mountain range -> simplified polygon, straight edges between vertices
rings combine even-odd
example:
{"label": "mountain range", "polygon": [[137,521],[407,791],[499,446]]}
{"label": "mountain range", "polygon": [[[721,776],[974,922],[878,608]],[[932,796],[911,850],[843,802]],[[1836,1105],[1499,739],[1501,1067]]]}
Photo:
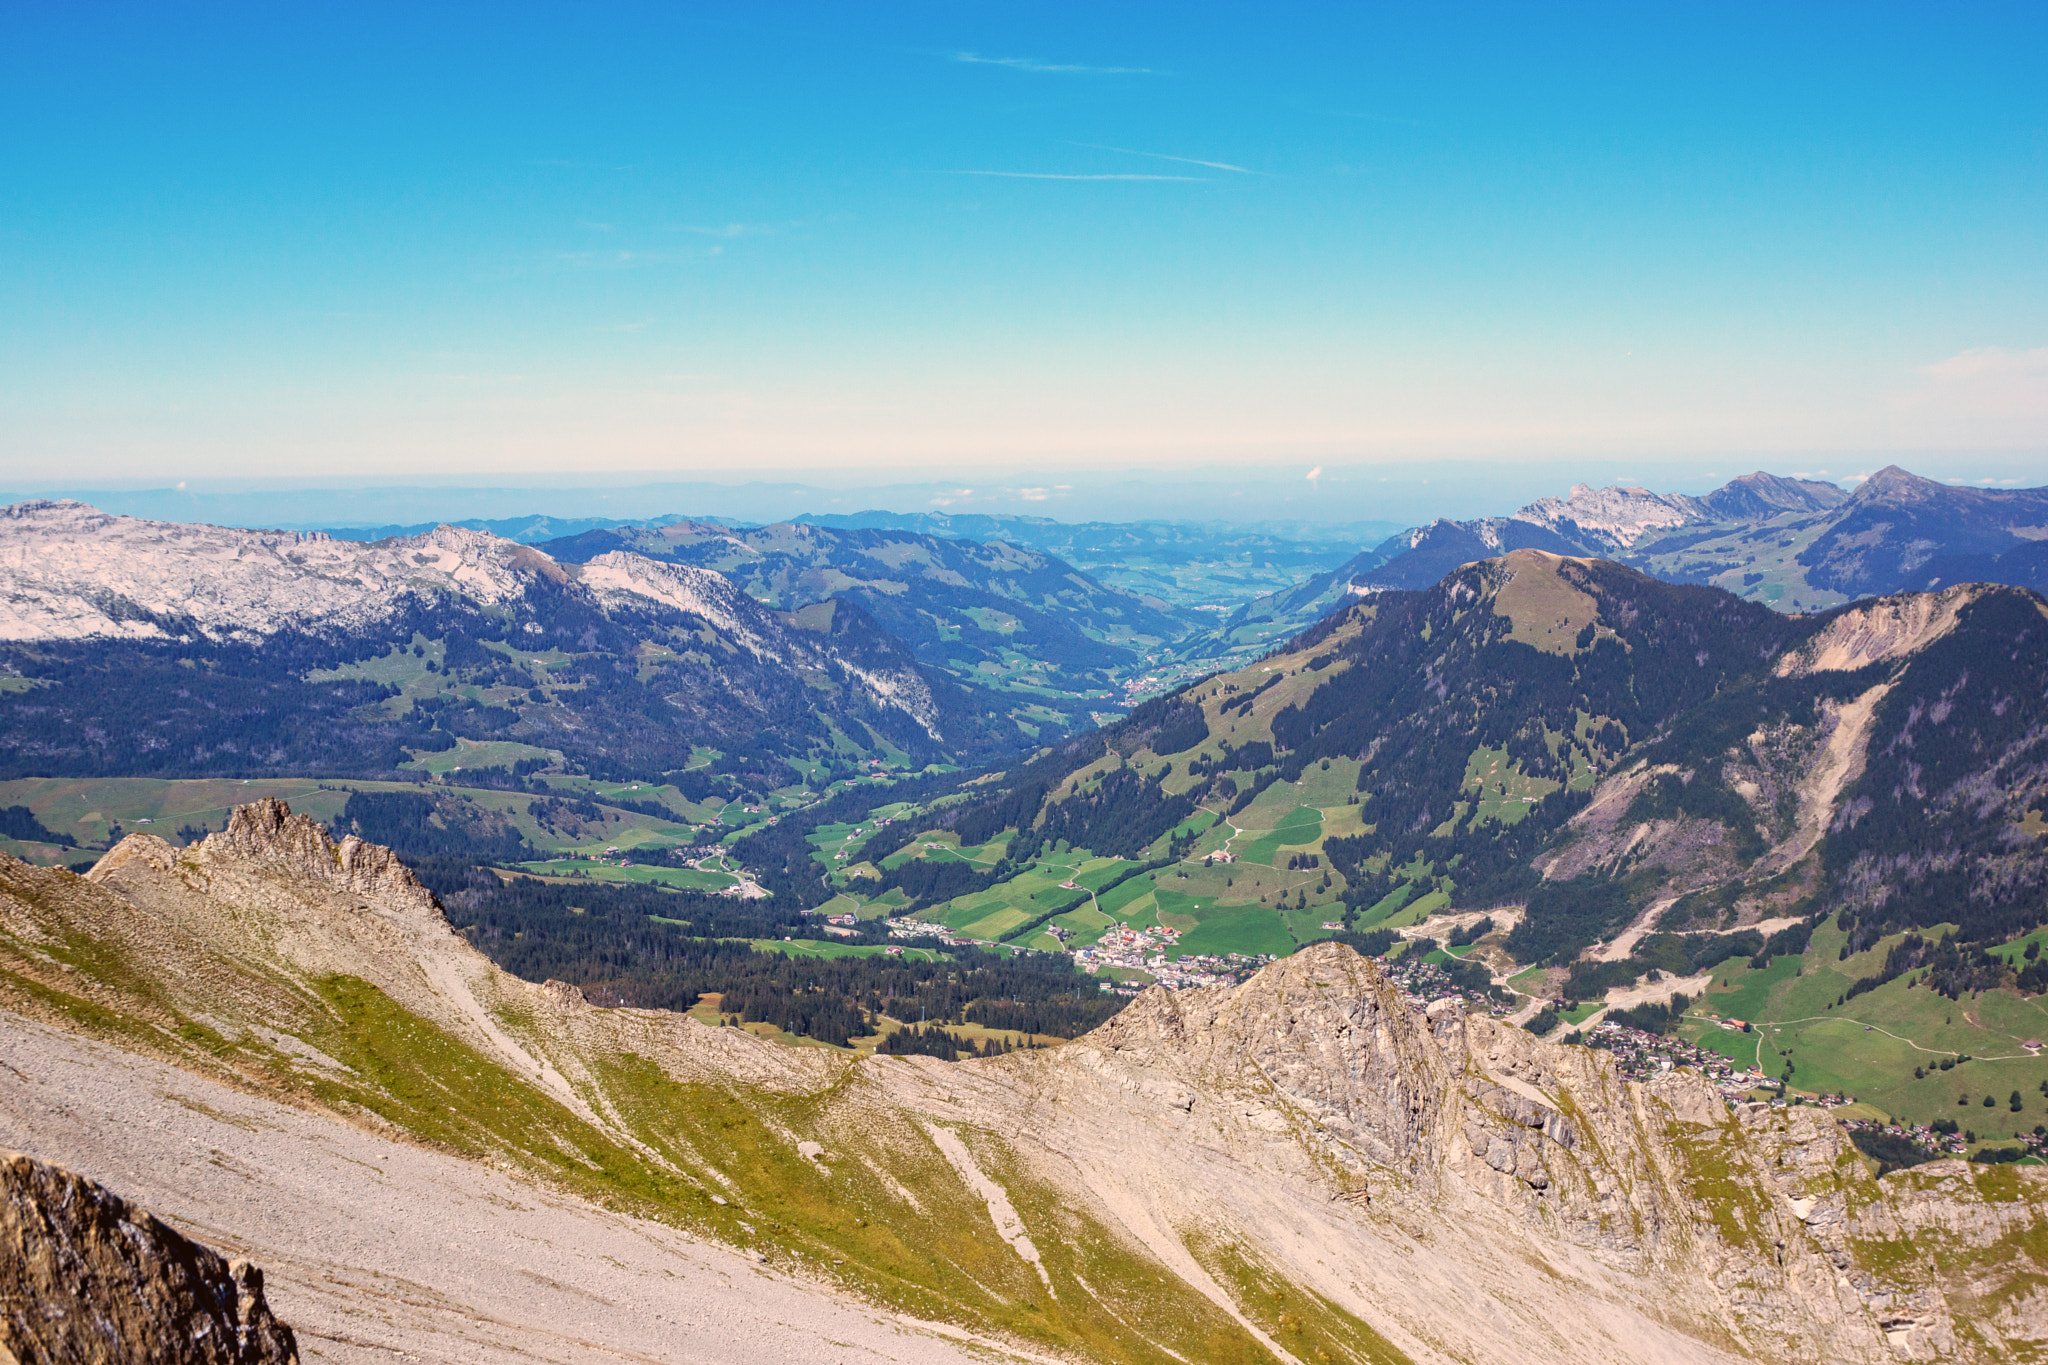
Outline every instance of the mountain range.
{"label": "mountain range", "polygon": [[1150,992],[1102,1028],[1064,1047],[963,1063],[793,1048],[663,1011],[592,1007],[574,988],[507,976],[451,931],[435,900],[388,850],[328,833],[276,803],[254,803],[192,848],[131,834],[84,878],[0,858],[0,1141],[33,1149],[263,1263],[270,1309],[302,1339],[347,1359],[394,1351],[489,1361],[634,1358],[1341,1362],[2014,1359],[2042,1348],[2042,1172],[1948,1162],[1874,1178],[1826,1114],[1727,1102],[1690,1071],[1628,1081],[1611,1053],[1547,1043],[1447,1002],[1414,1009],[1374,963],[1335,943],[1302,952],[1235,987]]}
{"label": "mountain range", "polygon": [[505,743],[600,774],[643,777],[689,768],[714,749],[722,768],[759,787],[785,785],[804,767],[884,755],[913,766],[1011,750],[1026,736],[948,675],[925,667],[848,599],[777,613],[716,572],[615,552],[567,566],[530,547],[457,527],[368,545],[291,532],[252,532],[109,517],[79,503],[27,503],[0,511],[0,636],[11,686],[0,709],[0,771],[392,774],[419,754],[448,750],[461,741]]}
{"label": "mountain range", "polygon": [[618,552],[715,571],[774,609],[791,612],[829,599],[851,602],[906,645],[921,662],[1003,698],[1016,715],[1034,730],[1051,721],[1058,729],[1087,728],[1089,711],[1107,709],[1120,679],[1187,633],[1195,618],[1163,600],[1111,588],[1049,554],[1002,540],[981,541],[891,529],[841,529],[797,522],[745,529],[679,520],[662,526],[594,529],[539,546],[559,563],[580,565]]}
{"label": "mountain range", "polygon": [[[1224,640],[1176,604],[1115,589],[1045,550],[900,526],[593,526],[537,546],[454,526],[372,542],[112,518],[80,503],[17,504],[0,516],[0,837],[67,861],[94,847],[85,876],[0,856],[0,1142],[64,1164],[265,1264],[278,1319],[342,1353],[419,1346],[485,1360],[718,1351],[736,1328],[766,1357],[1312,1361],[2015,1359],[2046,1349],[2041,1010],[2048,988],[2048,604],[2029,586],[1949,579],[1955,564],[2025,569],[2041,495],[1952,489],[1888,470],[1856,491],[1753,475],[1701,499],[1583,488],[1500,521],[1421,527]],[[166,814],[189,788],[191,810],[241,792],[222,825],[126,835],[108,811]],[[323,824],[241,784],[291,773]],[[1127,707],[1115,692],[1178,661],[1192,679]]]}
{"label": "mountain range", "polygon": [[1972,581],[2048,587],[2040,545],[2048,533],[2048,489],[1989,490],[1940,484],[1890,465],[1847,492],[1832,483],[1753,472],[1707,495],[1661,494],[1640,488],[1575,486],[1565,498],[1541,498],[1511,516],[1464,522],[1442,520],[1405,531],[1320,576],[1240,608],[1223,629],[1231,637],[1279,639],[1305,627],[1354,594],[1390,588],[1423,589],[1462,564],[1523,548],[1620,561],[1670,582],[1711,584],[1782,611],[1813,611],[1863,597]]}

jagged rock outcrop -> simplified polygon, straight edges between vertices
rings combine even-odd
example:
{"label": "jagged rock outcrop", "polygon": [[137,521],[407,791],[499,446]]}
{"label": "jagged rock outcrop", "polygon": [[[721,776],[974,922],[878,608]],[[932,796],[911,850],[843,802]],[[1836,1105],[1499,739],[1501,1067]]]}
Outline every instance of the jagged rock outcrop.
{"label": "jagged rock outcrop", "polygon": [[140,861],[162,872],[216,868],[265,871],[326,887],[343,894],[376,899],[388,909],[403,908],[439,917],[440,909],[430,893],[390,848],[366,842],[351,833],[337,843],[322,824],[291,811],[286,803],[273,797],[232,809],[226,828],[181,851],[153,834],[130,835],[96,864],[94,872],[104,878],[131,861]]}
{"label": "jagged rock outcrop", "polygon": [[[1442,1001],[1420,1016],[1403,1003],[1374,964],[1339,944],[1318,944],[1270,966],[1243,986],[1147,993],[1109,1024],[1042,1063],[1114,1087],[1117,1108],[1276,1179],[1326,1187],[1366,1243],[1401,1228],[1450,1260],[1569,1262],[1585,1296],[1622,1299],[1697,1340],[1704,1355],[1843,1361],[1992,1359],[2048,1339],[2048,1306],[2027,1288],[2048,1267],[2031,1248],[2048,1230],[2048,1172],[1949,1163],[1873,1178],[1840,1125],[1821,1112],[1729,1104],[1703,1078],[1680,1070],[1647,1085],[1623,1081],[1603,1051],[1546,1043],[1521,1030]],[[1067,1108],[1102,1114],[1103,1100],[1084,1101],[1068,1079],[1050,1116],[1019,1123],[1067,1151],[1079,1140],[1056,1117]],[[1423,1252],[1394,1250],[1407,1273],[1450,1293],[1453,1272]],[[1105,1197],[1118,1205],[1176,1200],[1175,1185],[1195,1183],[1159,1170],[1142,1196],[1125,1188]],[[1235,1197],[1208,1187],[1177,1216],[1188,1221]],[[1099,1188],[1133,1180],[1130,1171],[1113,1167],[1095,1176]],[[1328,1272],[1300,1262],[1289,1269],[1309,1281]],[[1363,1282],[1380,1271],[1361,1263],[1343,1269]],[[1535,1283],[1491,1293],[1534,1294]],[[1483,1334],[1463,1348],[1486,1352]]]}
{"label": "jagged rock outcrop", "polygon": [[225,1259],[93,1181],[19,1153],[0,1153],[0,1360],[31,1365],[113,1365],[144,1361],[166,1365],[282,1365],[299,1360],[294,1332],[274,1318],[264,1298],[262,1270],[245,1261]]}

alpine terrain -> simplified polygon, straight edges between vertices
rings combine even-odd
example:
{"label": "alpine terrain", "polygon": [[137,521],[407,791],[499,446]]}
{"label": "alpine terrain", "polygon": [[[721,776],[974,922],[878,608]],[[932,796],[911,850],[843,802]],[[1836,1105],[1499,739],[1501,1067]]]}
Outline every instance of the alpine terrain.
{"label": "alpine terrain", "polygon": [[[145,522],[44,502],[0,521],[0,753],[0,1141],[148,1206],[182,1234],[265,1267],[269,1300],[309,1358],[1013,1359],[1323,1361],[2006,1360],[2048,1351],[2048,1121],[2048,603],[2026,586],[1949,581],[1800,613],[1595,555],[1524,546],[1363,588],[1261,657],[1215,656],[1178,687],[1158,681],[1172,614],[1018,547],[885,527],[600,527],[539,547],[459,527],[372,542]],[[1632,558],[1710,520],[1865,517],[1889,494],[1751,478],[1694,505],[1583,489],[1511,523]],[[1005,675],[1037,672],[1157,694],[1095,715]]]}
{"label": "alpine terrain", "polygon": [[2048,1327],[2040,1296],[2041,1173],[1951,1162],[1875,1178],[1826,1114],[1726,1102],[1700,1075],[1624,1081],[1608,1053],[1547,1043],[1446,1001],[1417,1013],[1372,962],[1335,943],[1294,955],[1235,987],[1150,992],[1106,1026],[1063,1048],[960,1063],[794,1049],[662,1011],[594,1008],[570,987],[511,978],[453,934],[432,897],[388,850],[328,833],[276,803],[257,803],[194,847],[131,834],[87,876],[0,863],[5,1048],[0,1136],[81,1169],[118,1164],[163,1214],[231,1237],[270,1268],[269,1296],[311,1353],[365,1359],[390,1351],[508,1360],[678,1355],[710,1359],[837,1358],[1189,1360],[1992,1360],[2039,1349]]}

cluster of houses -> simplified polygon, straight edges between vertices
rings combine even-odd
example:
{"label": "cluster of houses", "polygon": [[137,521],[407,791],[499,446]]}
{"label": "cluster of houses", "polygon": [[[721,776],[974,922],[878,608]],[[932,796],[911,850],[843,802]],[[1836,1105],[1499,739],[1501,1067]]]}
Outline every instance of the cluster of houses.
{"label": "cluster of houses", "polygon": [[[1969,1142],[1962,1132],[1939,1132],[1927,1124],[1916,1125],[1888,1124],[1869,1119],[1850,1118],[1842,1120],[1844,1126],[1854,1131],[1880,1132],[1907,1139],[1929,1157],[1962,1156],[1968,1152]],[[2013,1144],[2034,1156],[2048,1155],[2048,1138],[2040,1134],[2024,1134],[2013,1140]]]}
{"label": "cluster of houses", "polygon": [[1161,959],[1148,964],[1146,968],[1162,986],[1175,990],[1217,985],[1241,984],[1260,968],[1273,960],[1271,955],[1224,954],[1220,955],[1192,955],[1182,954],[1169,959]]}
{"label": "cluster of houses", "polygon": [[973,941],[961,938],[942,924],[906,918],[892,918],[887,921],[889,937],[900,939],[935,938],[955,943]]}
{"label": "cluster of houses", "polygon": [[[1142,971],[1160,985],[1176,990],[1223,984],[1239,984],[1273,959],[1271,955],[1230,954],[1210,955],[1177,954],[1167,951],[1179,945],[1180,931],[1164,926],[1135,929],[1121,922],[1089,946],[1067,949],[1077,966],[1089,974],[1098,974],[1105,968]],[[1106,980],[1100,984],[1103,990],[1132,995],[1142,989],[1142,985]],[[1063,940],[1071,936],[1068,930],[1053,928],[1053,937]]]}
{"label": "cluster of houses", "polygon": [[1152,971],[1152,960],[1163,958],[1166,948],[1178,946],[1179,931],[1167,927],[1133,928],[1121,922],[1103,934],[1093,946],[1068,949],[1077,966],[1089,974],[1096,974],[1104,968],[1115,968]]}
{"label": "cluster of houses", "polygon": [[1510,1012],[1511,1006],[1503,1000],[1483,994],[1469,994],[1460,987],[1437,965],[1423,961],[1421,952],[1411,952],[1391,960],[1376,958],[1390,982],[1407,1005],[1417,1013],[1424,1013],[1430,1003],[1442,999],[1462,999],[1467,1011],[1502,1015]]}
{"label": "cluster of houses", "polygon": [[1752,1089],[1768,1082],[1763,1073],[1738,1065],[1721,1053],[1695,1045],[1680,1038],[1647,1032],[1603,1021],[1589,1029],[1585,1042],[1608,1050],[1614,1056],[1618,1072],[1625,1078],[1644,1082],[1680,1066],[1689,1067],[1709,1079],[1724,1096],[1732,1101],[1745,1100]]}
{"label": "cluster of houses", "polygon": [[[1106,969],[1141,971],[1171,989],[1240,983],[1273,959],[1270,955],[1223,954],[1219,955],[1171,954],[1169,950],[1178,946],[1180,931],[1166,927],[1135,928],[1121,922],[1089,947],[1065,947],[1073,932],[1059,925],[1049,926],[1046,931],[1083,972],[1097,976]],[[994,942],[965,936],[942,925],[906,918],[888,920],[889,937],[900,940],[937,939],[949,945],[995,947]],[[1099,983],[1102,990],[1132,995],[1146,987],[1107,978]],[[1037,951],[1012,944],[1011,949],[1022,954]],[[888,952],[898,954],[902,949],[892,946]]]}

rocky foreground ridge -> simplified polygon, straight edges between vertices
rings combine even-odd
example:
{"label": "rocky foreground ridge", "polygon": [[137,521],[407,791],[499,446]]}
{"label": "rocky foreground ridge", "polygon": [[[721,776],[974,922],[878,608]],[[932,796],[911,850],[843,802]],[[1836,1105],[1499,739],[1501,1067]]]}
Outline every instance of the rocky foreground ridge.
{"label": "rocky foreground ridge", "polygon": [[[510,979],[469,947],[397,860],[266,802],[237,811],[229,829],[185,850],[132,835],[86,877],[0,862],[0,997],[20,1046],[58,1054],[76,1034],[307,1116],[419,1149],[452,1170],[508,1173],[553,1200],[689,1241],[661,1255],[747,1255],[770,1292],[887,1315],[941,1354],[965,1331],[1007,1354],[1110,1360],[1643,1361],[2012,1359],[2048,1348],[2048,1182],[2038,1170],[1941,1162],[1876,1179],[1825,1113],[1728,1105],[1684,1071],[1645,1087],[1619,1080],[1608,1058],[1441,1007],[1416,1015],[1365,958],[1325,943],[1274,964],[1243,986],[1145,995],[1105,1027],[1062,1048],[958,1064],[789,1048],[664,1012],[595,1009],[569,987]],[[414,1250],[405,1272],[455,1303],[490,1298],[462,1245],[501,1212],[455,1198],[427,1210],[451,1248]],[[327,1333],[353,1302],[281,1250],[272,1286],[286,1316]],[[76,1130],[108,1166],[157,1160],[151,1128],[116,1135]],[[633,1331],[633,1277],[594,1282],[616,1307],[585,1333]],[[280,1182],[305,1141],[228,1139],[243,1145]],[[0,1138],[40,1123],[1,1083]],[[246,1193],[206,1212],[220,1226],[262,1224]],[[556,1358],[511,1337],[490,1359]],[[505,1273],[547,1274],[559,1247]]]}
{"label": "rocky foreground ridge", "polygon": [[179,1365],[295,1365],[299,1359],[293,1331],[274,1318],[265,1300],[262,1271],[244,1260],[229,1261],[92,1181],[19,1153],[0,1152],[0,1360],[90,1365],[146,1361]]}

